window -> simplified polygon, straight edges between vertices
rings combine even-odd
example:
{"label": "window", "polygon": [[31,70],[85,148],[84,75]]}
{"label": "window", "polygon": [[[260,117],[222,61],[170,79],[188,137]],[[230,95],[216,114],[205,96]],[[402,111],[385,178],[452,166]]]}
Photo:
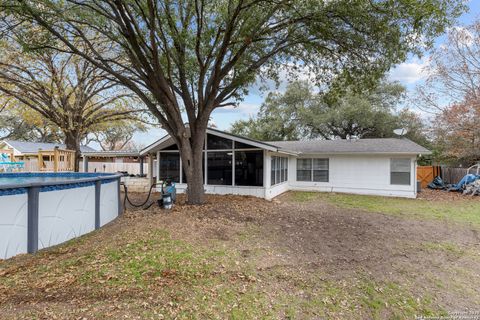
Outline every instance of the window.
{"label": "window", "polygon": [[207,155],[208,170],[207,179],[207,183],[213,185],[232,185],[232,152],[208,152]]}
{"label": "window", "polygon": [[329,180],[329,159],[312,159],[313,162],[312,167],[313,177],[313,181],[318,182],[328,182]]}
{"label": "window", "polygon": [[311,159],[297,159],[297,181],[312,181],[312,164]]}
{"label": "window", "polygon": [[309,159],[297,159],[297,181],[329,182],[329,159],[322,159],[316,158],[312,159],[308,158]]}
{"label": "window", "polygon": [[282,157],[272,156],[271,161],[271,185],[279,184],[288,180],[288,158],[284,157]]}
{"label": "window", "polygon": [[411,159],[404,159],[398,158],[396,159],[391,159],[390,164],[390,181],[392,185],[410,185],[411,167]]}
{"label": "window", "polygon": [[207,137],[207,149],[210,150],[228,149],[232,149],[233,147],[233,141],[229,139],[224,138],[214,135],[208,134]]}
{"label": "window", "polygon": [[262,149],[257,151],[235,151],[235,185],[242,186],[263,186],[263,153]]}
{"label": "window", "polygon": [[179,153],[160,153],[159,168],[159,179],[162,180],[169,178],[178,183],[180,182],[180,158]]}

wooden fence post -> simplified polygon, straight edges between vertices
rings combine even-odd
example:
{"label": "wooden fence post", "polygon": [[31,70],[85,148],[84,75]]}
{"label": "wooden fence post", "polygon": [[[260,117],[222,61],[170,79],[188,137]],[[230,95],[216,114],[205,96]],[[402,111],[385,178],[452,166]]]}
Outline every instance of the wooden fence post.
{"label": "wooden fence post", "polygon": [[38,171],[44,171],[42,170],[43,166],[43,155],[41,151],[43,149],[39,148],[38,151]]}
{"label": "wooden fence post", "polygon": [[57,146],[55,146],[54,149],[54,167],[53,166],[54,172],[58,172],[59,168],[59,147]]}

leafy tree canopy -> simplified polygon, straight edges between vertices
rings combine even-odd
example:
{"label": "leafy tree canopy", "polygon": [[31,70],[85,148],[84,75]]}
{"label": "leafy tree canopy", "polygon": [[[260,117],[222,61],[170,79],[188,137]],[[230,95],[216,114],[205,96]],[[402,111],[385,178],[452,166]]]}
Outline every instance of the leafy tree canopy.
{"label": "leafy tree canopy", "polygon": [[11,99],[10,99],[3,102],[3,108],[0,108],[0,140],[6,139],[26,141],[49,142],[62,142],[63,138],[59,129],[47,121],[38,113],[30,109],[18,107],[14,108],[10,106]]}
{"label": "leafy tree canopy", "polygon": [[363,93],[358,93],[352,88],[340,96],[334,96],[327,94],[314,93],[313,87],[306,82],[294,82],[287,87],[285,93],[270,93],[261,107],[257,117],[235,122],[232,126],[233,133],[246,135],[259,140],[294,140],[322,138],[323,139],[378,138],[394,136],[393,129],[404,127],[410,130],[406,136],[424,145],[427,141],[424,133],[424,124],[416,114],[405,109],[397,113],[397,108],[404,97],[405,88],[397,83],[382,82],[377,88]]}

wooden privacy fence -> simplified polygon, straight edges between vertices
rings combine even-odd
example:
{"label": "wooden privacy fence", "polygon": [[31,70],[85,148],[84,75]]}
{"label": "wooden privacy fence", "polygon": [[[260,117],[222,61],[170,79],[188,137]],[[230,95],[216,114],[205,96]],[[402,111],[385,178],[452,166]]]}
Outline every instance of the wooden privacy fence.
{"label": "wooden privacy fence", "polygon": [[[441,177],[445,183],[450,184],[455,184],[459,182],[468,172],[468,168],[443,167],[437,166],[417,166],[417,180],[421,182],[422,188],[424,188],[437,176]],[[469,173],[476,173],[473,169]]]}
{"label": "wooden privacy fence", "polygon": [[434,177],[442,175],[441,174],[441,168],[438,166],[418,166],[417,169],[417,181],[421,181],[421,186],[422,188],[426,188],[429,183],[433,181]]}
{"label": "wooden privacy fence", "polygon": [[467,174],[468,168],[460,168],[446,167],[442,167],[442,172],[441,176],[445,183],[452,184],[456,184]]}

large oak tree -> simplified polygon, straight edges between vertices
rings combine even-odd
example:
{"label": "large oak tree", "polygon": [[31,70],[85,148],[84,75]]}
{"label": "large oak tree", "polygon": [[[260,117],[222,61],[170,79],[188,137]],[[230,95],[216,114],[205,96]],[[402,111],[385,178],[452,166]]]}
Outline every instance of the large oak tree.
{"label": "large oak tree", "polygon": [[[97,67],[88,61],[77,55],[49,49],[40,51],[24,52],[18,43],[8,40],[0,41],[0,101],[8,101],[11,115],[15,114],[21,118],[25,124],[42,125],[58,128],[61,132],[61,136],[67,148],[76,152],[75,171],[79,170],[80,150],[80,144],[87,134],[98,130],[100,126],[106,126],[113,121],[126,120],[135,120],[139,111],[131,98],[131,94],[111,79],[105,71]],[[25,110],[26,107],[32,111]]]}
{"label": "large oak tree", "polygon": [[[310,0],[70,0],[1,0],[6,13],[36,23],[69,49],[102,69],[138,95],[179,147],[188,184],[187,196],[190,203],[202,203],[204,198],[202,171],[202,151],[206,128],[211,114],[215,109],[234,104],[245,94],[247,88],[260,77],[276,78],[282,65],[309,67],[324,86],[344,81],[358,81],[364,83],[379,77],[394,64],[405,60],[407,54],[417,48],[420,39],[427,44],[449,24],[451,17],[457,15],[464,8],[462,0],[344,0],[332,1]],[[111,44],[109,52],[105,54],[97,52],[94,44],[100,38]],[[57,47],[52,41],[39,41],[31,44],[39,48]],[[86,46],[77,46],[71,39],[81,39]],[[81,48],[89,48],[88,54]]]}

